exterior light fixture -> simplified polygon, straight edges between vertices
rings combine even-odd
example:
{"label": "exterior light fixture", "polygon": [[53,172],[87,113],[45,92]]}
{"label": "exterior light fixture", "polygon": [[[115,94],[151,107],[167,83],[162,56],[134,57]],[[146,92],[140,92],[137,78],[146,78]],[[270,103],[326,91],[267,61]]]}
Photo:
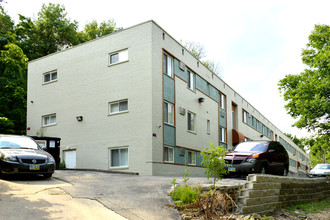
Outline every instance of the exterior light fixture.
{"label": "exterior light fixture", "polygon": [[205,101],[205,98],[202,97],[198,99],[199,103],[201,103]]}
{"label": "exterior light fixture", "polygon": [[78,116],[76,117],[77,121],[83,121],[83,116]]}
{"label": "exterior light fixture", "polygon": [[260,135],[261,139],[264,135]]}

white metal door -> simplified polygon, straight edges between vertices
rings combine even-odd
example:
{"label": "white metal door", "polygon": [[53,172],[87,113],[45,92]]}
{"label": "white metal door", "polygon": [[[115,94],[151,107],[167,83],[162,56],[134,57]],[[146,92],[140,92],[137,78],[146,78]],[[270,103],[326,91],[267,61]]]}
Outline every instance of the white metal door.
{"label": "white metal door", "polygon": [[64,152],[65,156],[65,164],[66,168],[76,168],[76,152],[75,150],[73,151],[66,151]]}

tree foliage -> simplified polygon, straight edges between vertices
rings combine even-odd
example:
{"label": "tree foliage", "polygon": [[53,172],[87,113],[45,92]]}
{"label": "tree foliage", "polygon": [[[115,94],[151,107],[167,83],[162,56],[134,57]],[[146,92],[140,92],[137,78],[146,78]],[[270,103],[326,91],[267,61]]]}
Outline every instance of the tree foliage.
{"label": "tree foliage", "polygon": [[4,50],[1,50],[0,59],[0,107],[0,117],[4,117],[3,118],[2,122],[8,124],[8,131],[4,133],[13,133],[12,130],[13,128],[16,133],[25,134],[26,109],[26,85],[27,79],[26,75],[27,63],[28,59],[24,54],[21,48],[14,44],[9,44],[5,46]]}
{"label": "tree foliage", "polygon": [[71,21],[67,16],[64,6],[57,4],[50,3],[47,5],[43,3],[41,10],[38,14],[38,18],[34,21],[30,18],[28,18],[22,15],[18,16],[20,21],[17,26],[16,31],[17,36],[19,36],[18,40],[19,40],[18,44],[23,50],[26,54],[30,60],[38,58],[75,45],[80,44],[77,36],[78,22],[76,21]]}
{"label": "tree foliage", "polygon": [[214,187],[217,180],[221,180],[222,179],[224,175],[228,174],[227,168],[226,170],[227,165],[224,160],[225,154],[229,152],[222,146],[215,146],[211,141],[209,142],[210,148],[207,148],[203,147],[203,149],[200,154],[202,158],[202,165],[205,169],[205,174],[207,175],[208,179],[213,178],[214,182]]}
{"label": "tree foliage", "polygon": [[116,24],[114,20],[113,19],[109,19],[111,20],[101,22],[100,24],[95,20],[94,20],[91,22],[86,24],[84,30],[78,33],[78,37],[80,42],[81,43],[101,37],[119,30],[122,28],[116,28]]}
{"label": "tree foliage", "polygon": [[307,65],[307,68],[299,74],[292,74],[286,75],[283,79],[279,81],[279,89],[283,94],[284,99],[287,103],[285,107],[289,114],[297,120],[294,125],[299,128],[304,128],[313,133],[313,137],[310,138],[309,144],[311,151],[317,155],[316,151],[322,152],[326,150],[330,153],[329,149],[330,137],[330,82],[330,26],[326,25],[315,25],[314,29],[309,37],[309,41],[306,48],[302,52],[302,62]]}
{"label": "tree foliage", "polygon": [[220,77],[221,76],[222,68],[218,62],[207,60],[203,60],[206,56],[206,51],[203,45],[201,44],[200,43],[187,41],[187,42],[184,43],[184,47],[196,58],[202,62],[208,69]]}

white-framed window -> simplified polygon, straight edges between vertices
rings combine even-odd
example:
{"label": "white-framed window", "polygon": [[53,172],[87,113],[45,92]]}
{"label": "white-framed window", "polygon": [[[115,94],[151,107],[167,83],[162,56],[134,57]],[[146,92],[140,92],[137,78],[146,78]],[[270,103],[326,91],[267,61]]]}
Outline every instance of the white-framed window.
{"label": "white-framed window", "polygon": [[50,114],[52,115],[48,115],[42,116],[42,125],[45,126],[56,125],[56,114]]}
{"label": "white-framed window", "polygon": [[49,83],[55,81],[57,81],[57,71],[50,71],[52,72],[44,73],[43,76],[43,83]]}
{"label": "white-framed window", "polygon": [[112,53],[109,54],[109,65],[111,65],[124,62],[127,61],[128,61],[128,49],[124,49],[126,50],[119,51]]}
{"label": "white-framed window", "polygon": [[219,93],[220,108],[225,109],[225,96],[223,94]]}
{"label": "white-framed window", "polygon": [[115,148],[109,149],[110,167],[111,168],[127,168],[129,165],[128,159],[129,159],[128,147],[123,147],[119,148]]}
{"label": "white-framed window", "polygon": [[169,75],[167,76],[173,77],[173,58],[172,58],[166,54],[163,55],[163,59],[164,71],[163,69],[164,74]]}
{"label": "white-framed window", "polygon": [[220,142],[225,143],[226,143],[226,128],[220,127]]}
{"label": "white-framed window", "polygon": [[188,151],[188,164],[191,165],[196,165],[196,152],[192,151]]}
{"label": "white-framed window", "polygon": [[210,134],[210,120],[207,119],[207,134]]}
{"label": "white-framed window", "polygon": [[164,151],[165,156],[164,159],[166,162],[172,162],[173,164],[174,160],[174,149],[173,147],[165,146]]}
{"label": "white-framed window", "polygon": [[187,115],[188,127],[188,131],[196,132],[195,131],[196,119],[196,115],[194,113],[190,112],[188,112]]}
{"label": "white-framed window", "polygon": [[188,88],[194,91],[195,91],[195,74],[193,72],[189,71],[188,72]]}
{"label": "white-framed window", "polygon": [[164,102],[164,122],[171,125],[174,125],[174,105],[170,103],[166,102]]}
{"label": "white-framed window", "polygon": [[118,101],[109,103],[109,114],[116,114],[126,112],[128,112],[128,100],[120,100],[122,101]]}

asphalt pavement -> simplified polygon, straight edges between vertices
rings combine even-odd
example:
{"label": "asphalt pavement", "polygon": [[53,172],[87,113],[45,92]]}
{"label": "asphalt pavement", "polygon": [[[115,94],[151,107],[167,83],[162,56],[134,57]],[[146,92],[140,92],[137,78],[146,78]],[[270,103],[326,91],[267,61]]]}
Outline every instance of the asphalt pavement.
{"label": "asphalt pavement", "polygon": [[[172,199],[168,195],[171,189],[171,183],[174,177],[145,176],[122,174],[118,174],[103,172],[64,170],[57,170],[53,177],[71,184],[60,187],[74,198],[86,198],[98,201],[107,208],[128,219],[180,219],[179,213],[176,209],[166,206],[173,203]],[[223,179],[222,181],[218,181],[217,185],[225,186],[241,185],[247,181],[240,179]],[[198,178],[190,177],[188,184],[210,185],[211,181],[206,178]],[[177,178],[178,183],[182,183],[183,178]]]}

